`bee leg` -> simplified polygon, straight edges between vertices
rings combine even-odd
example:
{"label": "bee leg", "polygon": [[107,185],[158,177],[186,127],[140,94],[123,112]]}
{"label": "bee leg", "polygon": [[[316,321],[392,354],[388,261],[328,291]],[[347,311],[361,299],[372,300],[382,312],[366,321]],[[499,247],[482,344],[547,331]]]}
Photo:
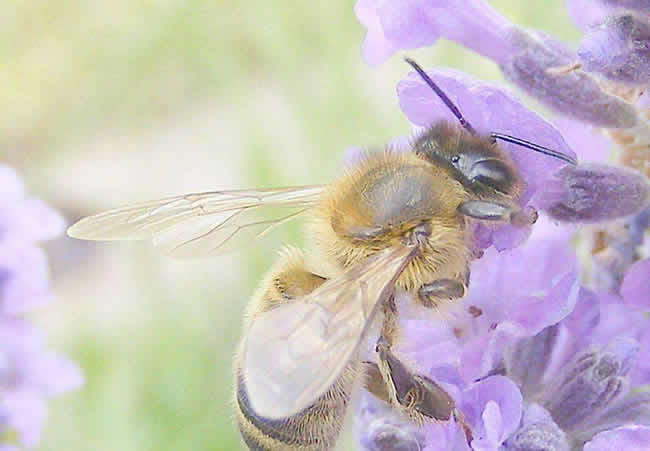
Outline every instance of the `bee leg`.
{"label": "bee leg", "polygon": [[538,213],[534,208],[530,207],[523,209],[516,208],[511,205],[479,200],[471,200],[460,204],[458,208],[458,212],[470,218],[488,221],[493,221],[508,222],[516,226],[521,227],[534,224],[538,217]]}
{"label": "bee leg", "polygon": [[431,308],[435,307],[439,304],[439,300],[445,299],[450,300],[458,299],[464,297],[467,290],[468,281],[466,276],[465,280],[449,279],[439,279],[422,285],[418,290],[418,294],[420,302],[423,306]]}
{"label": "bee leg", "polygon": [[459,424],[465,436],[468,444],[472,442],[472,430],[461,411],[456,407],[455,402],[447,392],[439,385],[428,377],[411,372],[393,353],[384,339],[380,338],[377,343],[376,348],[379,364],[364,361],[366,376],[365,388],[377,398],[391,405],[395,405],[412,420],[418,424],[422,424],[428,421],[447,421],[453,418],[455,422]]}
{"label": "bee leg", "polygon": [[446,391],[432,380],[425,376],[413,373],[402,361],[397,358],[386,341],[380,338],[377,343],[376,348],[378,359],[378,364],[367,364],[368,374],[366,385],[369,391],[379,398],[396,406],[413,420],[420,424],[429,420],[449,420],[455,413],[456,408],[453,400]]}

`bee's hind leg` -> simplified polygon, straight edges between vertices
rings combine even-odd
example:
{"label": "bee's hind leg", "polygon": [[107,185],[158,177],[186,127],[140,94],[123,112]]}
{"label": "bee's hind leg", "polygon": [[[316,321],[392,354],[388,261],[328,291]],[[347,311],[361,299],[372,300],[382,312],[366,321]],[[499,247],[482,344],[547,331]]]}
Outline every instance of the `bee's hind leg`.
{"label": "bee's hind leg", "polygon": [[428,377],[414,373],[394,354],[386,341],[380,338],[376,345],[378,362],[377,366],[383,380],[390,400],[412,419],[419,423],[429,420],[446,420],[450,419],[455,409],[455,403],[445,390]]}
{"label": "bee's hind leg", "polygon": [[387,342],[380,337],[377,343],[376,348],[378,363],[364,361],[366,376],[365,388],[377,398],[391,405],[395,406],[409,418],[418,424],[423,424],[428,421],[446,421],[453,418],[460,426],[466,436],[468,443],[472,441],[472,432],[464,417],[447,391],[431,379],[425,376],[414,373],[400,360],[395,356]]}
{"label": "bee's hind leg", "polygon": [[469,442],[472,435],[471,430],[466,423],[462,414],[456,407],[453,399],[441,386],[426,376],[414,373],[393,352],[391,347],[398,334],[396,319],[397,311],[394,298],[390,297],[383,305],[384,315],[380,336],[376,344],[377,363],[365,361],[365,389],[377,398],[396,408],[418,424],[422,424],[428,421],[446,421],[452,418],[461,426]]}

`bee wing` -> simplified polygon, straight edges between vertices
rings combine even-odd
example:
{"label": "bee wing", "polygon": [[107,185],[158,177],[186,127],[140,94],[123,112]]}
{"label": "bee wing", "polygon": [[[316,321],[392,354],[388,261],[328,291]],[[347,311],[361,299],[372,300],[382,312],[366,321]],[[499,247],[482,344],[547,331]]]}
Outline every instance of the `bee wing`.
{"label": "bee wing", "polygon": [[240,243],[248,243],[265,234],[275,227],[299,215],[313,205],[324,190],[324,186],[304,186],[290,188],[219,191],[189,194],[161,199],[115,209],[82,219],[68,229],[68,236],[89,240],[135,240],[152,238],[154,244],[168,254],[178,257],[205,256],[224,252]]}
{"label": "bee wing", "polygon": [[382,251],[367,261],[357,265],[339,277],[327,281],[308,295],[293,302],[277,307],[254,318],[247,334],[243,356],[243,373],[253,409],[264,418],[285,418],[299,412],[312,404],[331,387],[348,363],[359,350],[359,346],[374,318],[380,304],[392,293],[394,283],[415,254],[414,248],[400,246]]}

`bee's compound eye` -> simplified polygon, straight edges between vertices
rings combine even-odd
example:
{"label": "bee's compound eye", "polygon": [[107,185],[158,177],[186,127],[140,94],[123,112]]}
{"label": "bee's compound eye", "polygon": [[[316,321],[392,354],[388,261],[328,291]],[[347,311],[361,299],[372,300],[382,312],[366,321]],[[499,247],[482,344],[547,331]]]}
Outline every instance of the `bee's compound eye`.
{"label": "bee's compound eye", "polygon": [[458,155],[453,155],[451,158],[451,162],[455,164],[456,164],[460,161],[461,157]]}
{"label": "bee's compound eye", "polygon": [[512,180],[512,175],[510,169],[500,161],[495,159],[488,159],[476,162],[472,167],[470,173],[470,179],[475,182],[483,183],[501,192],[506,192]]}

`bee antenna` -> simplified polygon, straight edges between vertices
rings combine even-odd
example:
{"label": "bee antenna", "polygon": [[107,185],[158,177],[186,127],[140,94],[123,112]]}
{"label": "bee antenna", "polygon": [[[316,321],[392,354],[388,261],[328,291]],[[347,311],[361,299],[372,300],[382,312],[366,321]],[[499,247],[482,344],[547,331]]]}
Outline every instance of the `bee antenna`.
{"label": "bee antenna", "polygon": [[443,91],[426,73],[415,61],[408,57],[403,58],[421,77],[425,82],[437,95],[449,109],[459,121],[463,128],[465,128],[471,135],[476,135],[476,131],[466,119],[465,119],[460,111]]}
{"label": "bee antenna", "polygon": [[514,137],[510,135],[498,133],[491,133],[490,136],[493,140],[499,139],[534,151],[559,159],[564,161],[572,165],[577,165],[577,160],[567,155],[562,153],[528,141],[520,138]]}
{"label": "bee antenna", "polygon": [[[476,131],[464,117],[460,111],[442,90],[426,73],[415,61],[408,57],[403,58],[421,77],[425,82],[437,95],[449,109],[459,121],[462,126],[472,135],[477,135]],[[499,139],[513,144],[518,145],[543,154],[562,160],[573,165],[577,165],[577,161],[573,158],[565,154],[525,140],[510,135],[498,133],[491,133],[490,136],[493,140]]]}

